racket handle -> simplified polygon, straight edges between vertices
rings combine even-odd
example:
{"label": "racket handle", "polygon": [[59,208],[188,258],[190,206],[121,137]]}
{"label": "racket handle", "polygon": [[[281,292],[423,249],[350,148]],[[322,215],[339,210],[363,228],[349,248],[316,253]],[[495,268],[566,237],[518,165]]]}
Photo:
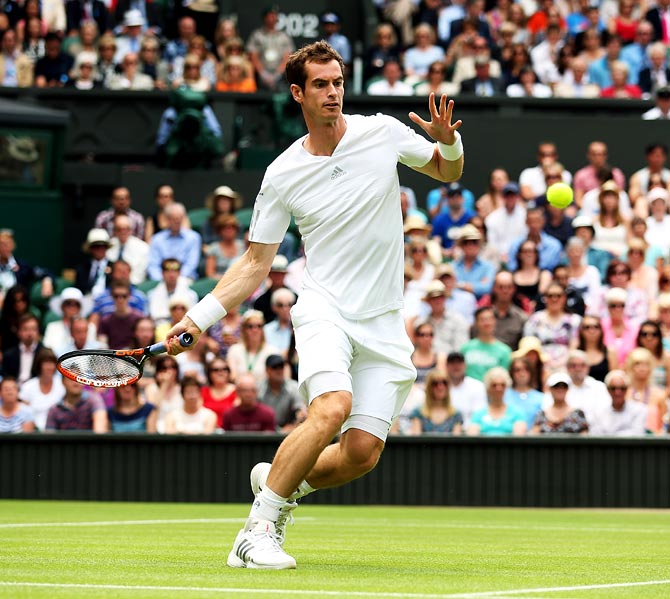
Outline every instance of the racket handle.
{"label": "racket handle", "polygon": [[[167,351],[167,346],[163,341],[158,343],[154,344],[148,348],[147,353],[150,355],[159,355]],[[187,332],[181,334],[178,338],[181,346],[185,348],[190,346],[194,340],[193,335]]]}

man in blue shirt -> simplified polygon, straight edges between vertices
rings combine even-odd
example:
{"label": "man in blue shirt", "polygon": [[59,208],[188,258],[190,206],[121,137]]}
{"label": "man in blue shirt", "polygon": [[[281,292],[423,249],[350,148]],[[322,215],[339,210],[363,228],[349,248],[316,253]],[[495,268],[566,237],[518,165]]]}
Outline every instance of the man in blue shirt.
{"label": "man in blue shirt", "polygon": [[151,280],[162,280],[162,263],[164,259],[175,258],[179,259],[182,265],[181,274],[188,279],[194,280],[198,279],[198,269],[201,252],[201,237],[199,233],[183,227],[183,223],[186,213],[184,205],[180,203],[174,202],[165,209],[169,227],[155,234],[150,241],[148,275]]}
{"label": "man in blue shirt", "polygon": [[350,41],[339,32],[341,23],[340,18],[335,12],[327,12],[322,15],[320,20],[325,34],[324,40],[340,54],[347,69],[351,66],[352,57]]}
{"label": "man in blue shirt", "polygon": [[449,231],[455,227],[461,227],[467,223],[475,215],[464,208],[463,189],[459,183],[454,182],[446,186],[446,199],[447,209],[441,212],[434,217],[431,236],[441,243],[444,257],[451,257],[454,244],[454,239],[449,235]]}
{"label": "man in blue shirt", "polygon": [[512,272],[516,270],[518,266],[516,257],[519,248],[526,239],[530,239],[536,243],[539,254],[539,269],[552,271],[555,266],[559,263],[561,257],[562,247],[561,243],[555,238],[544,232],[546,221],[544,209],[540,207],[532,207],[527,210],[526,224],[528,229],[528,234],[515,239],[510,245],[507,263],[507,268]]}
{"label": "man in blue shirt", "polygon": [[[601,58],[592,62],[588,71],[589,78],[591,82],[596,84],[602,89],[612,86],[612,80],[610,67],[611,63],[621,59],[621,53],[622,43],[620,38],[616,35],[612,35],[608,40],[606,46],[606,54]],[[629,70],[627,84],[634,84],[638,74]]]}
{"label": "man in blue shirt", "polygon": [[463,254],[462,258],[453,262],[454,271],[456,275],[458,288],[473,293],[478,300],[484,295],[491,292],[496,271],[495,266],[479,257],[482,237],[478,229],[473,224],[466,224],[461,228],[458,238],[458,244]]}
{"label": "man in blue shirt", "polygon": [[638,23],[634,42],[627,45],[621,50],[620,59],[629,66],[629,72],[633,75],[635,84],[638,84],[639,78],[639,74],[642,69],[650,66],[650,62],[647,53],[647,49],[653,38],[653,26],[647,21],[642,20]]}

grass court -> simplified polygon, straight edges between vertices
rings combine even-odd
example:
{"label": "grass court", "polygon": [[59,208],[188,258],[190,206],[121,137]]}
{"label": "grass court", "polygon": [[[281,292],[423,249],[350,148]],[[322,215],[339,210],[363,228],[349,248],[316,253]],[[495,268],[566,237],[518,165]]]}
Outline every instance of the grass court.
{"label": "grass court", "polygon": [[509,599],[657,599],[670,597],[670,511],[501,509],[349,506],[345,507],[311,506],[307,500],[296,512],[296,524],[288,527],[286,549],[298,562],[298,570],[275,572],[227,568],[224,560],[248,511],[248,505],[104,503],[37,501],[0,501],[0,598],[113,598],[132,599],[238,597],[242,599],[292,598],[435,599],[481,599],[502,597]]}

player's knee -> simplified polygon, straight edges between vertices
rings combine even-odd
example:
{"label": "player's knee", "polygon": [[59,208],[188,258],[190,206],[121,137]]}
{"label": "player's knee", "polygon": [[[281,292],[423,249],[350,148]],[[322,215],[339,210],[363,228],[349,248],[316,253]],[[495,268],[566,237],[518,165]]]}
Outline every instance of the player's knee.
{"label": "player's knee", "polygon": [[333,435],[337,434],[348,417],[351,409],[351,398],[349,394],[339,393],[327,393],[315,399],[310,406],[309,415],[312,422],[317,426],[321,426]]}
{"label": "player's knee", "polygon": [[347,444],[345,448],[347,460],[353,469],[360,475],[364,474],[372,470],[377,464],[383,450],[384,444],[381,440],[373,437],[368,439],[358,439],[353,442]]}

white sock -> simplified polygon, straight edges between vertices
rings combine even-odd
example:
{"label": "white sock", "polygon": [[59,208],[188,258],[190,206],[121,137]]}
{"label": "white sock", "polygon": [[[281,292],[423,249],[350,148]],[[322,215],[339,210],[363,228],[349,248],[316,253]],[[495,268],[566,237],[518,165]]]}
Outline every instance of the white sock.
{"label": "white sock", "polygon": [[317,489],[312,487],[305,479],[298,487],[297,491],[291,495],[291,499],[295,500],[303,497],[317,490]]}
{"label": "white sock", "polygon": [[288,498],[282,497],[273,492],[269,487],[265,486],[257,496],[252,505],[249,517],[254,520],[267,520],[275,523],[279,516],[280,510],[286,503]]}

